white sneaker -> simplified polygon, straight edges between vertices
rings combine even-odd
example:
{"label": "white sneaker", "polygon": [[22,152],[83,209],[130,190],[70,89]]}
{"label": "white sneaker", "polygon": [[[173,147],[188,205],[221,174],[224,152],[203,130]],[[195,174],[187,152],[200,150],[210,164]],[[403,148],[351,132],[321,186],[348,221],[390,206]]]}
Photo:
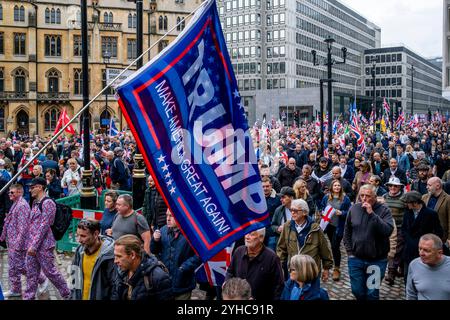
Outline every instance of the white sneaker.
{"label": "white sneaker", "polygon": [[40,295],[44,293],[48,288],[48,286],[49,282],[47,278],[46,278],[44,282],[43,283],[38,285],[37,294]]}
{"label": "white sneaker", "polygon": [[21,295],[23,294],[14,292],[8,291],[7,291],[3,293],[4,297],[7,298],[19,298],[23,296]]}

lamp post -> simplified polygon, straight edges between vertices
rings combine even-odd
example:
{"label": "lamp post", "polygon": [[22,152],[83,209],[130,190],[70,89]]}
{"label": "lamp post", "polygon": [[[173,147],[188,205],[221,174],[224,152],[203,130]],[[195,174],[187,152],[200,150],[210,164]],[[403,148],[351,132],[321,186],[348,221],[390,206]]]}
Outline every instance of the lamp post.
{"label": "lamp post", "polygon": [[[141,208],[144,201],[144,197],[146,186],[145,166],[142,154],[137,147],[138,152],[134,157],[133,180],[132,190],[133,194],[134,202],[133,200],[134,209]],[[136,53],[138,58],[142,54],[143,50],[143,0],[129,0],[127,1],[136,3],[137,18],[136,35],[137,51]],[[137,62],[137,69],[141,68],[143,64],[142,57]]]}
{"label": "lamp post", "polygon": [[414,65],[411,65],[411,116],[414,116],[414,77],[415,69]]}
{"label": "lamp post", "polygon": [[[90,115],[88,106],[83,113],[83,147],[84,169],[82,175],[82,183],[83,185],[80,194],[80,200],[81,208],[86,209],[95,209],[96,205],[96,196],[95,189],[93,185],[92,171],[90,165],[90,136],[89,119]],[[82,82],[83,98],[83,107],[89,103],[89,88],[88,53],[88,45],[87,47],[88,39],[87,12],[87,0],[81,0],[81,18],[82,28],[81,32],[82,40],[82,76],[83,84]]]}
{"label": "lamp post", "polygon": [[[108,70],[107,72],[108,65],[110,61],[111,56],[107,50],[103,53],[103,62],[105,65],[105,86],[109,85],[108,84]],[[105,111],[109,110],[108,109],[108,92],[110,89],[108,88],[105,92]]]}
{"label": "lamp post", "polygon": [[[327,75],[328,73],[327,79],[323,81],[328,83],[328,143],[331,147],[332,143],[332,139],[333,135],[332,130],[332,98],[333,100],[332,93],[332,82],[335,82],[332,78],[332,65],[345,64],[346,62],[347,50],[346,46],[341,48],[343,61],[337,61],[332,58],[332,52],[333,44],[335,41],[333,38],[329,37],[324,40],[327,45],[327,60],[322,64],[327,66]],[[321,65],[317,60],[317,52],[314,50],[312,50],[313,60],[313,66]],[[323,124],[321,122],[321,127]],[[324,151],[322,148],[322,152]]]}
{"label": "lamp post", "polygon": [[380,124],[378,120],[378,112],[376,102],[376,64],[377,60],[375,57],[371,57],[370,62],[372,62],[372,66],[371,70],[373,91],[373,100],[372,105],[373,103],[372,109],[374,113],[375,120],[375,124],[376,136],[377,142],[381,141],[380,132]]}

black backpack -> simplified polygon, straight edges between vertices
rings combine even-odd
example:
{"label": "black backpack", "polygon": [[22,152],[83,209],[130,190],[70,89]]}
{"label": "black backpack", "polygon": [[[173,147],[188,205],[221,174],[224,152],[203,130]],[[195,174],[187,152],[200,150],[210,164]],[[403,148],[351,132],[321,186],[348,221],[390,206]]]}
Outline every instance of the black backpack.
{"label": "black backpack", "polygon": [[39,205],[39,209],[42,213],[42,206],[45,200],[50,200],[56,203],[56,209],[54,222],[51,227],[52,232],[56,241],[60,241],[68,229],[71,223],[72,219],[72,210],[69,206],[55,202],[52,198],[48,197],[44,197]]}

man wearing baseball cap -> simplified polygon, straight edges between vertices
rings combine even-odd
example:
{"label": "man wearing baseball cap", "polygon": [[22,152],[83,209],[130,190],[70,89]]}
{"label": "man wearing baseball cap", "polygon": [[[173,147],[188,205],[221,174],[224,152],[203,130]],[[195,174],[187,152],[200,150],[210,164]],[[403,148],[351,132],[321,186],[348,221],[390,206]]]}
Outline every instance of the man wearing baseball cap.
{"label": "man wearing baseball cap", "polygon": [[405,213],[401,230],[404,240],[404,248],[403,252],[404,266],[404,273],[405,271],[404,279],[406,283],[408,269],[409,265],[415,258],[419,257],[419,241],[421,236],[430,233],[434,234],[441,238],[443,235],[443,230],[440,223],[439,218],[436,212],[426,207],[426,206],[422,199],[422,195],[416,191],[412,191],[405,194],[402,199],[406,204],[408,208]]}

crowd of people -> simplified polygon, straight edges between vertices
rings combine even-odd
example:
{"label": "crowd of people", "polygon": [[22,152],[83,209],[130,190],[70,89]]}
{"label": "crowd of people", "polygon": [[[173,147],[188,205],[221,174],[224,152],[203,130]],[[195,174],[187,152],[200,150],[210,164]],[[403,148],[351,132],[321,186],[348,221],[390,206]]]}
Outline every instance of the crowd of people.
{"label": "crowd of people", "polygon": [[[196,285],[207,291],[206,299],[305,300],[329,300],[328,293],[321,286],[326,281],[342,281],[341,248],[347,253],[351,292],[357,300],[378,300],[382,280],[392,286],[397,278],[404,279],[406,299],[450,299],[450,287],[445,285],[450,269],[450,195],[450,135],[447,121],[424,122],[377,136],[372,127],[362,127],[366,147],[359,151],[357,137],[351,133],[343,140],[337,133],[322,151],[315,123],[286,127],[279,123],[269,128],[254,127],[251,131],[270,219],[267,227],[249,233],[235,244],[223,285],[215,288],[196,279],[195,270],[203,263],[190,246],[156,187],[152,176],[148,175],[142,215],[133,210],[133,197],[114,190],[130,190],[136,145],[130,133],[111,137],[104,134],[95,135],[91,141],[90,166],[94,173],[94,185],[99,193],[106,190],[102,221],[82,219],[77,228],[78,247],[73,258],[69,285],[54,264],[55,240],[50,229],[57,209],[53,200],[80,193],[83,168],[82,141],[80,137],[63,138],[50,147],[27,168],[5,194],[0,195],[0,245],[8,248],[10,290],[4,296],[33,299],[47,287],[49,279],[64,299],[85,300],[151,300],[190,299]],[[41,138],[15,138],[0,138],[0,187],[5,185],[45,143]],[[26,275],[28,285],[22,294],[20,275]]]}

